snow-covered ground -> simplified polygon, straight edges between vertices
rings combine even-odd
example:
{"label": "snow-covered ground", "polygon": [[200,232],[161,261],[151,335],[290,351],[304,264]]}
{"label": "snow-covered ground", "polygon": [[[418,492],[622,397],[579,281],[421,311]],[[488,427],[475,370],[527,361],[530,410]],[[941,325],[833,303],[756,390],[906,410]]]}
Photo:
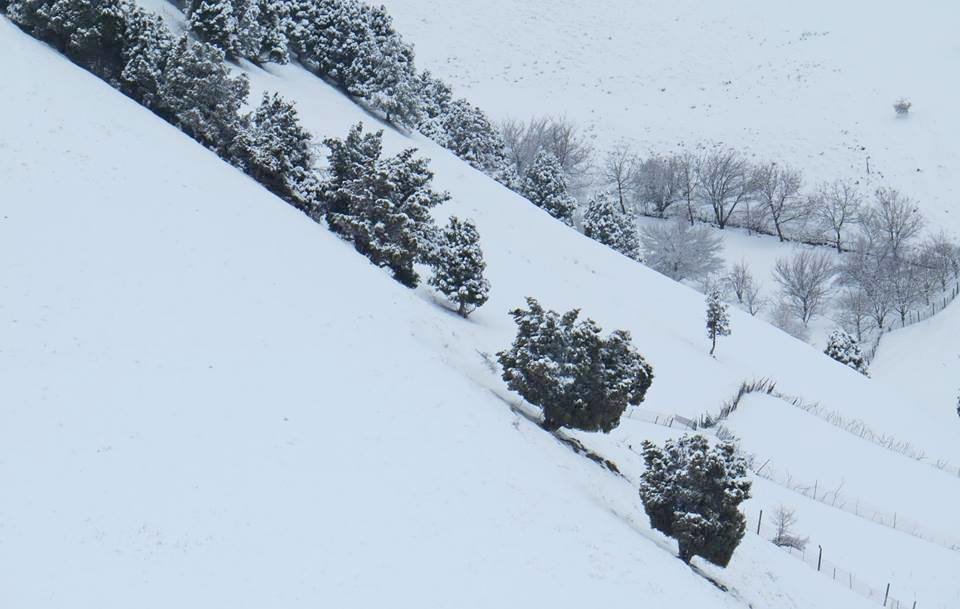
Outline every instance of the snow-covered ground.
{"label": "snow-covered ground", "polygon": [[[765,376],[777,380],[780,388],[923,447],[931,457],[960,462],[960,430],[929,411],[907,408],[903,394],[851,371],[747,314],[733,313],[733,334],[708,357],[701,296],[575,233],[429,142],[386,130],[388,153],[414,144],[433,160],[437,185],[453,195],[438,213],[472,217],[479,226],[493,289],[491,301],[465,322],[453,314],[426,287],[407,291],[329,234],[166,124],[0,20],[0,75],[9,93],[0,99],[5,136],[0,149],[0,351],[0,481],[5,499],[0,504],[0,605],[10,607],[228,605],[237,607],[366,606],[483,607],[497,605],[818,608],[875,606],[750,533],[727,570],[709,570],[731,590],[724,594],[673,557],[674,545],[649,529],[634,486],[574,454],[509,410],[502,383],[481,357],[507,346],[515,329],[506,313],[530,295],[555,310],[579,307],[607,329],[628,328],[656,373],[644,410],[695,416],[718,409],[744,379]],[[909,517],[949,527],[946,512],[933,498],[953,496],[959,482],[899,455],[875,455],[889,466],[882,476],[867,472],[874,445],[794,412],[745,408],[732,421],[749,451],[767,450],[780,468],[833,483],[838,468],[807,458],[823,431],[837,460],[856,455],[850,488]],[[760,479],[746,513],[790,502],[801,515],[801,531],[827,547],[833,560],[879,587],[892,580],[896,597],[927,607],[955,606],[960,554],[804,498]],[[254,91],[275,90],[296,101],[306,126],[319,137],[345,134],[351,124],[372,117],[297,66],[247,68]],[[628,418],[609,436],[584,434],[636,480],[630,447],[674,432]],[[799,434],[781,447],[774,440],[797,427]]]}
{"label": "snow-covered ground", "polygon": [[[895,0],[808,1],[738,0],[733,5],[695,0],[612,0],[587,5],[570,0],[490,0],[484,3],[437,0],[383,0],[404,36],[416,45],[418,64],[454,84],[457,91],[499,119],[562,114],[578,122],[590,133],[599,158],[616,142],[630,142],[640,153],[670,151],[704,142],[721,142],[761,159],[785,162],[803,171],[807,189],[821,180],[857,180],[865,193],[879,186],[895,187],[916,200],[933,228],[960,238],[960,116],[954,108],[960,89],[957,79],[948,77],[960,71],[960,46],[956,34],[960,5],[952,0],[933,0],[909,6]],[[930,398],[925,408],[937,410],[955,400],[960,356],[948,338],[960,327],[960,322],[942,317],[929,325],[936,330],[897,332],[885,339],[874,375],[895,384],[910,395]],[[735,262],[738,241],[755,269],[773,264],[770,247],[725,238],[727,262]],[[831,323],[821,317],[811,333],[811,341],[820,346]],[[913,102],[909,117],[897,118],[891,104],[901,97]],[[769,273],[756,273],[769,286]]]}
{"label": "snow-covered ground", "polygon": [[[960,8],[953,0],[933,0],[909,7],[895,0],[808,1],[772,0],[739,0],[732,5],[694,0],[611,0],[587,5],[573,0],[491,0],[484,2],[437,0],[383,0],[402,34],[416,45],[418,63],[455,85],[457,91],[498,118],[566,114],[593,134],[600,153],[618,141],[631,141],[639,151],[668,151],[702,142],[721,142],[766,159],[784,161],[804,171],[808,184],[823,179],[848,178],[896,187],[920,201],[930,220],[960,235],[960,155],[955,144],[960,136],[960,118],[952,106],[960,93],[956,79],[949,78],[960,66],[960,50],[955,33]],[[902,96],[914,102],[909,118],[898,120],[891,105]]]}

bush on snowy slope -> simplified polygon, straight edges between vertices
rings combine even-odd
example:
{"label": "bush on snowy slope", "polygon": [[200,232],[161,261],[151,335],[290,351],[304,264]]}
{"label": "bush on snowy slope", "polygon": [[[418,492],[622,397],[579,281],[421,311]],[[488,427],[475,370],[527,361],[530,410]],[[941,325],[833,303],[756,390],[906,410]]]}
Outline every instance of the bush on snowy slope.
{"label": "bush on snowy slope", "polygon": [[615,428],[628,404],[637,405],[642,402],[653,380],[653,369],[632,345],[629,332],[618,330],[603,339],[600,328],[593,320],[578,321],[579,310],[572,310],[562,315],[554,311],[546,310],[533,298],[527,298],[528,309],[517,309],[511,312],[518,327],[518,333],[511,347],[497,355],[503,370],[502,379],[529,402],[543,409],[545,429],[554,430],[564,427],[583,430],[608,432]]}
{"label": "bush on snowy slope", "polygon": [[415,149],[407,149],[394,157],[382,158],[382,131],[364,134],[362,124],[353,127],[345,139],[330,138],[324,142],[329,149],[329,176],[321,189],[326,220],[331,230],[352,243],[358,252],[368,257],[375,265],[389,268],[400,283],[409,287],[417,286],[420,278],[414,268],[415,263],[428,261],[436,230],[429,210],[450,198],[446,193],[437,193],[430,188],[433,175],[427,167],[428,160],[414,157]]}
{"label": "bush on snowy slope", "polygon": [[472,221],[451,216],[447,225],[440,233],[430,255],[430,262],[434,272],[428,282],[450,300],[458,305],[458,313],[464,317],[487,301],[490,285],[483,275],[486,266],[479,243],[479,235],[475,225]]}
{"label": "bush on snowy slope", "polygon": [[560,160],[553,154],[545,150],[541,150],[527,169],[520,193],[535,205],[543,209],[552,216],[568,225],[573,226],[573,215],[576,210],[576,200],[569,194],[567,179]]}
{"label": "bush on snowy slope", "polygon": [[845,331],[838,329],[830,335],[826,349],[825,354],[837,361],[863,374],[868,376],[866,360],[861,351],[859,346],[854,338]]}
{"label": "bush on snowy slope", "polygon": [[676,440],[667,440],[663,449],[646,440],[643,444],[643,453],[646,469],[642,476],[640,495],[652,527],[678,540],[680,558],[688,563],[695,556],[700,556],[717,565],[726,567],[745,533],[746,521],[737,506],[750,497],[751,482],[746,478],[747,470],[744,460],[736,454],[736,447],[731,443],[720,443],[712,448],[705,436],[684,436]]}
{"label": "bush on snowy slope", "polygon": [[184,7],[190,31],[203,40],[218,47],[231,59],[244,58],[257,62],[285,63],[289,60],[285,25],[289,3],[279,0],[188,0]]}
{"label": "bush on snowy slope", "polygon": [[583,227],[585,235],[634,260],[642,261],[640,250],[639,236],[635,219],[631,214],[623,213],[611,196],[604,192],[600,192],[595,195],[589,203],[584,215]]}

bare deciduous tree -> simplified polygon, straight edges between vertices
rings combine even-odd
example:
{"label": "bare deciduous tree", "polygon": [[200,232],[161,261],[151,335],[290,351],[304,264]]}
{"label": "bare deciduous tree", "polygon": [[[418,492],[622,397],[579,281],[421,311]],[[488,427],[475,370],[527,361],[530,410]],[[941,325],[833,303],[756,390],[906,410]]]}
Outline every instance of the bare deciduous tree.
{"label": "bare deciduous tree", "polygon": [[605,158],[601,171],[601,177],[605,186],[609,187],[617,194],[620,208],[622,213],[627,213],[627,205],[632,202],[637,187],[639,166],[639,162],[636,156],[628,144],[619,144],[610,151]]}
{"label": "bare deciduous tree", "polygon": [[915,202],[904,196],[894,189],[881,188],[875,192],[875,204],[862,214],[861,221],[866,233],[875,245],[882,244],[895,258],[899,258],[907,245],[918,236],[924,225],[924,220]]}
{"label": "bare deciduous tree", "polygon": [[678,199],[686,205],[687,219],[692,226],[696,219],[696,203],[699,159],[691,153],[685,152],[671,157],[671,161],[674,165]]}
{"label": "bare deciduous tree", "polygon": [[645,255],[645,262],[651,268],[677,281],[685,279],[700,280],[721,269],[723,262],[719,255],[722,250],[722,240],[706,226],[692,226],[682,219],[676,219],[647,227],[641,231],[641,240]]}
{"label": "bare deciduous tree", "polygon": [[765,300],[760,296],[761,290],[760,283],[755,280],[746,261],[742,260],[731,268],[730,272],[723,278],[726,286],[736,299],[738,304],[751,315],[756,315],[765,305]]}
{"label": "bare deciduous tree", "polygon": [[796,511],[781,505],[779,506],[774,515],[774,525],[776,529],[776,533],[772,541],[775,545],[782,547],[788,547],[803,551],[810,538],[801,538],[793,533],[793,528],[797,522]]}
{"label": "bare deciduous tree", "polygon": [[767,216],[770,220],[780,241],[785,241],[785,226],[805,219],[809,214],[809,208],[806,202],[800,195],[802,184],[802,177],[799,171],[774,163],[767,163],[756,168],[753,177],[756,188],[756,197],[765,210]]}
{"label": "bare deciduous tree", "polygon": [[811,198],[810,203],[813,213],[819,221],[824,231],[830,235],[831,241],[839,253],[843,251],[844,233],[851,225],[859,220],[859,215],[862,202],[862,197],[854,185],[844,182],[836,181],[832,183],[821,184]]}
{"label": "bare deciduous tree", "polygon": [[749,162],[736,151],[727,149],[708,152],[699,162],[698,181],[698,192],[703,202],[712,209],[715,222],[723,230],[728,223],[730,218],[739,205],[755,195],[756,186]]}
{"label": "bare deciduous tree", "polygon": [[837,322],[848,332],[854,335],[858,342],[862,342],[866,328],[866,322],[870,316],[870,305],[869,300],[864,290],[858,287],[846,287],[837,300],[838,314]]}
{"label": "bare deciduous tree", "polygon": [[780,286],[783,301],[806,327],[813,317],[821,312],[830,294],[836,271],[830,254],[809,249],[803,249],[790,258],[781,258],[776,261],[774,271],[774,279]]}
{"label": "bare deciduous tree", "polygon": [[504,141],[507,157],[514,167],[518,175],[523,176],[539,152],[545,150],[553,154],[560,162],[572,188],[578,188],[583,185],[590,171],[592,148],[576,123],[564,117],[539,117],[526,122],[509,119],[501,122],[500,129]]}
{"label": "bare deciduous tree", "polygon": [[641,201],[652,214],[663,219],[668,209],[683,198],[681,157],[652,156],[642,163],[637,174],[638,190]]}
{"label": "bare deciduous tree", "polygon": [[869,315],[881,332],[885,327],[887,317],[893,309],[893,291],[889,269],[892,257],[890,253],[874,247],[868,237],[862,236],[855,241],[851,251],[844,255],[840,273],[841,282],[846,285],[860,290],[868,303]]}

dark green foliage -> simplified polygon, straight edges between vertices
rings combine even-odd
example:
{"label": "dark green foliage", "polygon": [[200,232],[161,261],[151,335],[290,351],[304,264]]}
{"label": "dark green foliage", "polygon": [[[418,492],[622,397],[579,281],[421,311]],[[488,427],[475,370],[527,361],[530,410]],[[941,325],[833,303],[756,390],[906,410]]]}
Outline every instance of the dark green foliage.
{"label": "dark green foliage", "polygon": [[857,371],[868,377],[867,364],[866,359],[863,355],[857,342],[850,334],[841,329],[837,329],[830,335],[827,346],[824,353],[833,359]]}
{"label": "dark green foliage", "polygon": [[727,304],[723,301],[721,292],[718,287],[714,287],[709,292],[706,299],[707,306],[706,317],[706,326],[708,337],[711,341],[711,346],[710,355],[714,354],[718,337],[729,336],[731,332]]}
{"label": "dark green foliage", "polygon": [[377,266],[389,268],[398,282],[414,288],[420,281],[413,264],[427,261],[435,237],[435,226],[428,210],[448,199],[448,195],[434,192],[430,187],[433,175],[427,168],[427,160],[414,157],[416,150],[408,149],[394,157],[380,159],[382,132],[363,136],[361,124],[353,128],[345,141],[330,139],[325,142],[330,149],[330,178],[323,188],[323,199],[326,206],[326,219],[331,230],[353,243],[356,250],[367,257]]}
{"label": "dark green foliage", "polygon": [[255,179],[280,197],[292,202],[298,184],[312,171],[311,136],[301,125],[295,107],[276,94],[270,95],[265,93],[259,107],[252,113],[244,117],[241,130],[234,144],[234,158],[236,163]]}
{"label": "dark green foliage", "polygon": [[122,70],[122,48],[125,31],[124,16],[129,5],[124,0],[13,0],[7,8],[8,14],[13,21],[37,38],[50,44],[75,62],[112,83],[116,83]]}
{"label": "dark green foliage", "polygon": [[213,46],[203,43],[191,43],[185,35],[177,43],[164,71],[160,93],[165,113],[169,114],[171,121],[195,139],[224,156],[231,147],[240,127],[239,110],[245,102],[249,91],[249,85],[245,76],[232,77],[224,61],[223,52]]}
{"label": "dark green foliage", "polygon": [[295,0],[291,3],[288,35],[291,46],[302,63],[331,80],[350,95],[365,100],[376,109],[384,113],[388,121],[404,126],[415,126],[421,117],[419,83],[415,69],[413,48],[404,42],[394,28],[390,17],[383,7],[376,7],[354,0]]}
{"label": "dark green foliage", "polygon": [[618,204],[606,193],[600,192],[590,202],[584,216],[584,234],[589,237],[635,260],[641,260],[639,235],[634,216],[622,212]]}
{"label": "dark green foliage", "polygon": [[482,275],[486,266],[479,242],[479,234],[472,221],[451,217],[448,224],[439,234],[430,257],[434,273],[429,280],[429,284],[434,287],[452,301],[458,304],[458,313],[464,317],[487,301],[490,284]]}
{"label": "dark green foliage", "polygon": [[175,42],[159,16],[149,14],[137,7],[129,12],[126,21],[126,31],[122,54],[124,66],[119,78],[121,90],[136,101],[155,111],[162,107],[160,92],[165,68]]}
{"label": "dark green foliage", "polygon": [[527,171],[522,187],[521,194],[533,203],[546,211],[551,215],[567,224],[572,225],[573,214],[576,208],[576,200],[568,193],[566,178],[560,161],[551,153],[542,149],[536,156]]}
{"label": "dark green foliage", "polygon": [[565,427],[591,431],[608,432],[616,427],[627,405],[637,405],[641,403],[653,380],[652,368],[633,347],[629,332],[617,330],[603,339],[600,328],[593,320],[577,321],[579,309],[561,315],[553,311],[544,310],[535,299],[527,298],[528,309],[515,309],[511,314],[518,326],[518,333],[510,349],[497,354],[503,370],[503,377],[509,388],[518,392],[529,402],[543,408],[545,428],[551,430]]}
{"label": "dark green foliage", "polygon": [[721,443],[711,448],[707,439],[700,435],[684,436],[677,440],[668,440],[663,449],[647,441],[642,444],[646,470],[642,476],[640,494],[652,527],[678,540],[680,558],[687,563],[696,555],[720,566],[726,566],[745,533],[745,519],[737,506],[750,497],[751,482],[746,478],[746,466],[732,443]]}

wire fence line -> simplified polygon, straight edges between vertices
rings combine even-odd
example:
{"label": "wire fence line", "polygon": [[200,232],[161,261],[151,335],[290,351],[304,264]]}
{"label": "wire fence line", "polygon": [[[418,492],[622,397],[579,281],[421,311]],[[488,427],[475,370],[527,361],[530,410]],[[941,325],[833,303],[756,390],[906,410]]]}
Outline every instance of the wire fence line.
{"label": "wire fence line", "polygon": [[895,609],[913,609],[917,607],[917,598],[906,601],[896,596],[897,592],[889,583],[883,586],[874,586],[860,576],[825,558],[822,545],[807,544],[802,548],[776,544],[777,528],[769,516],[764,520],[765,511],[761,511],[757,524],[753,528],[754,533],[773,544],[794,558],[800,560],[823,576],[831,578],[837,584],[883,606]]}
{"label": "wire fence line", "polygon": [[[754,475],[820,503],[856,516],[882,526],[896,530],[953,551],[960,551],[960,537],[944,533],[900,513],[888,511],[867,501],[845,496],[841,487],[830,489],[815,481],[811,484],[799,480],[787,471],[781,471],[771,464],[771,460],[747,451],[739,450],[747,461],[748,467]],[[629,418],[667,427],[674,427],[694,431],[706,431],[724,441],[736,439],[723,425],[705,429],[698,421],[676,415],[670,415],[637,408],[629,413]]]}
{"label": "wire fence line", "polygon": [[864,356],[868,363],[872,362],[875,358],[884,335],[896,330],[927,320],[942,311],[960,295],[960,282],[953,287],[947,289],[936,297],[932,298],[928,304],[913,311],[908,312],[906,316],[899,320],[900,324],[895,321],[875,332],[870,342],[870,346],[863,351]]}

